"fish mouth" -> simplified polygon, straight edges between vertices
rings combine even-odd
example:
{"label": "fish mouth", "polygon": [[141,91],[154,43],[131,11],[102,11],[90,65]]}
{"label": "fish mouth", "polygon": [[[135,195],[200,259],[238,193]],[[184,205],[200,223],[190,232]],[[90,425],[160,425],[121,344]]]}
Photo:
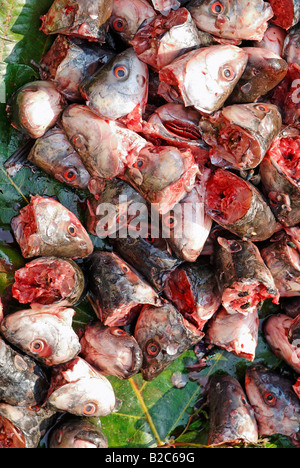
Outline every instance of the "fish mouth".
{"label": "fish mouth", "polygon": [[127,378],[134,375],[140,370],[142,363],[142,353],[133,346],[131,346],[122,351],[118,356],[118,360],[119,364],[118,366],[121,370],[122,375],[123,375]]}
{"label": "fish mouth", "polygon": [[84,430],[82,431],[81,431],[74,437],[73,448],[102,448],[103,446],[103,441],[99,435],[95,432]]}
{"label": "fish mouth", "polygon": [[93,244],[90,238],[89,238],[85,241],[81,241],[79,244],[79,248],[83,251],[81,252],[87,256],[92,253],[93,249]]}
{"label": "fish mouth", "polygon": [[175,121],[162,122],[162,124],[165,128],[165,129],[176,137],[179,138],[189,141],[192,140],[198,141],[196,140],[201,140],[201,135],[199,129],[191,124],[186,124],[186,122],[184,126],[181,122],[178,122],[174,120]]}
{"label": "fish mouth", "polygon": [[86,439],[82,438],[75,438],[73,444],[73,448],[98,448],[98,445]]}

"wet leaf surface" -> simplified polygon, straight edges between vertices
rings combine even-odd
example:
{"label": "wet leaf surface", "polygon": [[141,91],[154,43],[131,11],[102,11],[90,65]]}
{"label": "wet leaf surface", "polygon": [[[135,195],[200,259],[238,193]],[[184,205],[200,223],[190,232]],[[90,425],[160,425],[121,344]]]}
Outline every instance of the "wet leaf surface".
{"label": "wet leaf surface", "polygon": [[[33,62],[38,63],[45,52],[50,46],[53,39],[40,31],[40,16],[46,12],[53,0],[8,0],[0,2],[0,191],[0,238],[2,242],[0,252],[0,265],[10,265],[10,269],[0,268],[0,286],[1,298],[8,292],[12,279],[12,271],[22,263],[18,247],[11,243],[10,224],[11,220],[30,199],[31,195],[39,194],[57,198],[62,204],[72,211],[84,222],[83,200],[87,197],[87,193],[69,188],[39,170],[25,167],[13,179],[8,175],[3,165],[6,159],[25,142],[25,138],[10,126],[5,114],[6,102],[10,95],[24,84],[38,78],[38,72]],[[187,373],[187,364],[197,362],[193,350],[189,350],[152,382],[144,382],[140,374],[126,381],[115,378],[110,378],[120,403],[119,411],[101,419],[102,426],[111,447],[155,447],[164,445],[194,447],[204,447],[207,439],[208,415],[204,407],[196,405],[203,395],[202,381],[212,373],[219,371],[226,371],[243,381],[246,366],[252,364],[226,352],[216,349],[211,351],[206,367],[200,372],[201,381],[190,379],[183,388],[175,388],[170,380],[174,372]],[[286,367],[270,350],[260,335],[255,362],[261,362],[281,372],[290,372]],[[76,330],[96,317],[88,300],[84,300],[76,308],[77,313],[74,318],[74,326]],[[291,446],[285,437],[275,437],[261,442],[260,446],[270,448]],[[261,318],[277,310],[268,301],[260,313]],[[107,244],[93,237],[95,248],[107,248]],[[12,309],[17,307],[16,302],[11,301],[9,305]]]}

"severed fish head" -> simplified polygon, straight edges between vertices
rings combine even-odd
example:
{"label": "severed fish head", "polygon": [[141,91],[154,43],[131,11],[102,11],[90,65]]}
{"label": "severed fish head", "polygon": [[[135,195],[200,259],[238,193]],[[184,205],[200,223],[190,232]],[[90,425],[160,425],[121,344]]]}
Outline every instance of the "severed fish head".
{"label": "severed fish head", "polygon": [[156,292],[133,267],[126,262],[118,255],[113,252],[97,251],[87,258],[85,262],[85,267],[90,280],[90,295],[92,299],[95,311],[100,320],[107,326],[123,326],[132,322],[144,304],[160,305],[160,298]]}
{"label": "severed fish head", "polygon": [[76,304],[82,296],[84,289],[85,281],[83,273],[77,264],[72,260],[53,257],[40,257],[29,262],[22,268],[15,272],[15,281],[12,287],[13,296],[22,304],[40,304],[45,305],[58,304],[61,306],[68,306]]}
{"label": "severed fish head", "polygon": [[64,99],[57,90],[54,83],[47,81],[36,81],[28,83],[16,91],[11,97],[6,110],[11,125],[19,131],[34,139],[38,138],[44,135],[47,130],[54,126],[64,108],[66,103]]}
{"label": "severed fish head", "polygon": [[209,445],[216,446],[223,444],[228,444],[233,445],[241,442],[252,443],[256,443],[258,439],[258,431],[253,409],[249,403],[242,387],[238,380],[227,374],[214,374],[209,381],[208,397],[210,413]]}
{"label": "severed fish head", "polygon": [[70,258],[82,258],[88,256],[93,250],[93,244],[87,232],[81,223],[75,215],[60,203],[52,198],[41,197],[37,195],[32,197],[30,203],[21,210],[19,215],[13,219],[11,223],[14,234],[25,258],[40,256],[54,256]]}
{"label": "severed fish head", "polygon": [[215,45],[202,48],[189,52],[175,60],[171,64],[166,66],[160,70],[159,75],[161,83],[157,92],[169,102],[184,103],[185,106],[191,106],[205,114],[210,114],[220,109],[223,105],[242,75],[247,63],[248,57],[245,51],[240,48],[233,45]]}
{"label": "severed fish head", "polygon": [[128,115],[136,108],[140,108],[144,111],[148,96],[148,84],[149,78],[147,65],[139,60],[133,48],[130,48],[119,54],[92,77],[82,82],[81,89],[82,93],[87,105],[104,118],[115,120]]}
{"label": "severed fish head", "polygon": [[202,339],[203,333],[194,334],[183,317],[175,308],[172,304],[166,302],[161,307],[145,306],[140,313],[135,329],[134,335],[143,353],[143,362],[141,370],[144,379],[148,381],[153,380],[173,362],[178,357],[191,346]]}
{"label": "severed fish head", "polygon": [[69,418],[54,427],[49,436],[48,443],[48,448],[108,448],[108,444],[107,439],[102,430],[86,418],[77,418]]}
{"label": "severed fish head", "polygon": [[237,41],[244,40],[262,40],[265,32],[268,26],[268,22],[273,16],[273,11],[269,3],[262,0],[254,0],[250,2],[247,0],[222,0],[218,1],[210,0],[192,0],[187,6],[198,28],[222,39],[229,39]]}
{"label": "severed fish head", "polygon": [[156,16],[156,12],[149,4],[147,0],[114,0],[113,10],[109,21],[111,29],[121,37],[127,44],[132,39],[143,22],[147,19]]}
{"label": "severed fish head", "polygon": [[95,368],[105,375],[114,375],[121,379],[129,378],[139,372],[142,362],[142,352],[134,337],[124,330],[118,327],[108,327],[103,325],[99,320],[90,324],[85,327],[83,335],[80,340],[81,350],[81,356]]}
{"label": "severed fish head", "polygon": [[19,311],[8,315],[3,319],[0,326],[1,332],[8,342],[14,345],[27,354],[33,357],[47,366],[57,365],[68,361],[74,358],[80,352],[80,346],[78,337],[72,327],[72,319],[75,313],[74,309],[58,308],[49,308],[45,309],[37,306],[32,309]]}
{"label": "severed fish head", "polygon": [[254,409],[259,431],[259,436],[266,436],[278,433],[292,437],[299,431],[300,423],[300,402],[292,386],[293,382],[286,377],[262,366],[253,366],[246,369],[245,386],[246,392],[251,405]]}
{"label": "severed fish head", "polygon": [[52,392],[49,396],[47,403],[58,411],[67,412],[77,416],[101,417],[109,415],[115,408],[116,404],[116,400],[113,388],[108,379],[99,373],[82,358],[76,356],[76,358],[55,368],[52,374],[51,387]]}
{"label": "severed fish head", "polygon": [[46,172],[54,177],[61,182],[76,188],[83,189],[87,189],[90,178],[90,175],[83,164],[79,155],[74,149],[70,143],[64,131],[58,128],[51,129],[44,135],[37,139],[28,157],[29,161],[33,162],[37,166],[41,168]]}
{"label": "severed fish head", "polygon": [[49,10],[45,15],[41,17],[42,23],[41,30],[46,34],[62,34],[81,37],[90,41],[101,42],[105,42],[105,37],[108,26],[107,22],[112,12],[113,4],[113,0],[76,0],[72,2],[68,0],[55,0],[52,4]]}

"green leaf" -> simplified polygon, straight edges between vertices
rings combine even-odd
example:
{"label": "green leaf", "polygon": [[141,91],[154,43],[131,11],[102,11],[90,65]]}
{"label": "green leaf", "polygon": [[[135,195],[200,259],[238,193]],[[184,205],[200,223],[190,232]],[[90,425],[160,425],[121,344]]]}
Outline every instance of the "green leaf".
{"label": "green leaf", "polygon": [[[209,417],[203,409],[196,411],[194,406],[203,393],[202,382],[213,373],[221,370],[226,371],[242,380],[246,367],[251,363],[215,348],[207,359],[207,367],[200,372],[198,381],[194,375],[183,388],[175,388],[171,382],[172,373],[177,372],[188,374],[186,365],[189,361],[196,362],[195,356],[192,350],[186,352],[153,381],[145,383],[140,374],[126,381],[109,377],[118,399],[122,402],[119,411],[101,419],[102,426],[111,447],[154,447],[171,444],[175,446],[200,447],[206,443]],[[40,16],[46,13],[53,0],[0,0],[0,239],[2,229],[9,229],[11,220],[30,199],[31,195],[39,194],[55,197],[65,206],[76,214],[83,223],[85,219],[82,203],[89,194],[82,191],[74,190],[62,184],[39,170],[33,171],[29,168],[23,168],[13,179],[8,175],[4,167],[5,160],[24,143],[24,136],[15,130],[9,123],[6,117],[6,103],[13,92],[26,83],[39,78],[38,71],[34,63],[39,63],[41,58],[50,46],[54,38],[45,35],[39,29],[41,25]],[[262,362],[282,372],[288,372],[287,368],[270,350],[260,334],[255,362]],[[88,300],[83,300],[77,307],[73,323],[75,331],[79,329],[96,317]],[[263,443],[265,447],[275,448],[287,445],[286,439],[277,436]],[[261,312],[261,318],[276,311],[275,305],[267,303]],[[91,236],[96,249],[108,248],[107,243]],[[16,247],[14,252],[8,253],[15,261],[20,255],[20,250]],[[1,279],[8,282],[12,280],[11,276]]]}
{"label": "green leaf", "polygon": [[[166,444],[177,427],[186,425],[190,416],[189,410],[198,399],[200,391],[198,383],[189,381],[185,387],[181,389],[175,388],[171,382],[173,372],[186,372],[184,364],[186,359],[195,357],[193,351],[188,350],[182,357],[178,359],[153,381],[144,382],[140,374],[126,381],[115,378],[110,378],[117,397],[123,402],[119,411],[101,420],[103,428],[107,435],[112,446],[141,447],[154,447]],[[116,426],[118,430],[114,432],[108,429]]]}

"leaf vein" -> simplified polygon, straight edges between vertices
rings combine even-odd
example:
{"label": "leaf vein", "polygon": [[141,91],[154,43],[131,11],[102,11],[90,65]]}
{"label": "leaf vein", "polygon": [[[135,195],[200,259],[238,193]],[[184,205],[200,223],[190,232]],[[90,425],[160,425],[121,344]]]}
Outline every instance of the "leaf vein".
{"label": "leaf vein", "polygon": [[164,444],[161,440],[153,421],[151,416],[146,405],[139,388],[138,387],[135,381],[131,378],[128,379],[139,402],[144,412],[148,423],[155,438],[157,442],[158,446],[162,446]]}
{"label": "leaf vein", "polygon": [[0,54],[0,63],[1,61],[2,63],[5,44],[9,30],[10,23],[14,6],[15,4],[15,0],[12,0],[12,2],[10,6],[9,13],[8,12],[6,23],[5,22],[4,35],[0,38],[2,39],[1,43]]}

